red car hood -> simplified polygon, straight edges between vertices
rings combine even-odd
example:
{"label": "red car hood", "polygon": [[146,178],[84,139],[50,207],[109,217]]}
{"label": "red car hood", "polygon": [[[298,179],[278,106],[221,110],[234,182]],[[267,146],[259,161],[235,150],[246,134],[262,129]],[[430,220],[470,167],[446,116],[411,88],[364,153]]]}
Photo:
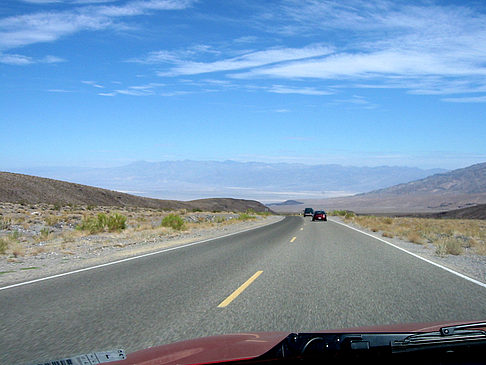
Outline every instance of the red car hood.
{"label": "red car hood", "polygon": [[[202,364],[235,361],[255,358],[264,354],[286,338],[291,333],[287,332],[259,332],[255,333],[242,333],[207,337],[168,344],[138,351],[127,355],[127,359],[110,363],[114,365],[126,365],[130,364],[145,365],[180,364]],[[382,326],[364,327],[319,331],[311,331],[315,333],[381,333],[424,332],[437,331],[442,327],[452,326],[475,322],[429,322],[427,323],[413,323]]]}

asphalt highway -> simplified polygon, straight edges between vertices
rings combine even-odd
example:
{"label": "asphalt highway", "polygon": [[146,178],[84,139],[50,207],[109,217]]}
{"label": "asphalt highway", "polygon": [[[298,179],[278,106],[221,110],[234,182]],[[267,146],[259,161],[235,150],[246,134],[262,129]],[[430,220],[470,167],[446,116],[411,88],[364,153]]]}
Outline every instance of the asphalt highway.
{"label": "asphalt highway", "polygon": [[123,348],[129,353],[147,347],[210,335],[255,331],[281,331],[296,332],[398,323],[486,319],[486,288],[410,255],[366,235],[333,222],[311,222],[309,218],[287,217],[283,221],[253,230],[142,258],[26,285],[0,290],[0,364],[21,364],[100,350]]}

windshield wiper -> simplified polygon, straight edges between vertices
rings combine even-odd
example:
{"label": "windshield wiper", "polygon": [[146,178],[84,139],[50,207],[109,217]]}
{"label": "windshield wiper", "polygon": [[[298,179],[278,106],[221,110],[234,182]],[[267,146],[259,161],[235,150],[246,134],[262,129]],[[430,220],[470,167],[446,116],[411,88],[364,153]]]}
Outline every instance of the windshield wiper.
{"label": "windshield wiper", "polygon": [[466,345],[479,344],[483,345],[486,344],[486,331],[479,328],[486,328],[486,322],[475,323],[453,326],[444,327],[437,331],[413,334],[401,340],[396,340],[391,343],[391,348],[393,353],[415,351],[425,349],[462,346]]}

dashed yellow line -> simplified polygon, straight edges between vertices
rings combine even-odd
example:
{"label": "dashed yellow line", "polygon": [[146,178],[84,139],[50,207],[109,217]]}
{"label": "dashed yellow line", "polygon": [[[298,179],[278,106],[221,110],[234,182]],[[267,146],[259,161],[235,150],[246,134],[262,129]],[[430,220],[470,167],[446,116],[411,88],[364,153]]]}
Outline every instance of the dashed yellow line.
{"label": "dashed yellow line", "polygon": [[263,271],[258,271],[243,284],[229,296],[222,302],[218,305],[219,308],[223,308],[230,304],[233,300],[237,298],[245,289],[263,273]]}
{"label": "dashed yellow line", "polygon": [[290,243],[293,243],[295,241],[297,237],[293,237],[290,241]]}

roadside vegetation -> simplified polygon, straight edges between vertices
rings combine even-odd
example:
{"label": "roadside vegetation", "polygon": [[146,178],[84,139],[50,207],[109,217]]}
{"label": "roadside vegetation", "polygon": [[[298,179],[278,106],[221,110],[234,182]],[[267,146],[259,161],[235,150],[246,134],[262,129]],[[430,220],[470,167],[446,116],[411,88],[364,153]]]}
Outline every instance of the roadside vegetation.
{"label": "roadside vegetation", "polygon": [[90,216],[84,216],[80,224],[76,225],[76,229],[83,231],[87,231],[92,234],[101,232],[106,231],[112,232],[116,231],[120,231],[126,228],[126,223],[127,217],[119,213],[113,213],[109,215],[102,213],[98,213],[96,217]]}
{"label": "roadside vegetation", "polygon": [[54,204],[0,203],[0,255],[7,258],[14,259],[24,256],[33,256],[46,252],[55,252],[72,255],[78,245],[92,245],[100,243],[120,247],[126,244],[121,241],[140,242],[152,241],[165,237],[174,237],[179,235],[183,232],[189,232],[228,225],[249,220],[254,220],[268,216],[271,212],[259,213],[249,210],[243,213],[214,211],[206,212],[196,209],[189,211],[185,210],[167,211],[161,209],[139,208],[135,207],[119,208],[88,205],[84,206]]}
{"label": "roadside vegetation", "polygon": [[249,208],[246,212],[242,213],[240,213],[237,219],[240,220],[244,221],[249,220],[256,219],[255,213],[256,214],[254,210],[250,209]]}
{"label": "roadside vegetation", "polygon": [[352,223],[378,233],[387,238],[394,238],[394,237],[420,245],[432,245],[435,251],[438,256],[453,255],[460,255],[468,252],[480,255],[486,255],[486,220],[462,219],[443,219],[396,217],[360,216],[348,211],[333,211],[331,215],[342,216],[345,222]]}
{"label": "roadside vegetation", "polygon": [[184,220],[179,216],[181,215],[174,214],[170,214],[168,215],[162,219],[161,226],[165,227],[169,227],[173,229],[178,231],[186,229],[186,226]]}

